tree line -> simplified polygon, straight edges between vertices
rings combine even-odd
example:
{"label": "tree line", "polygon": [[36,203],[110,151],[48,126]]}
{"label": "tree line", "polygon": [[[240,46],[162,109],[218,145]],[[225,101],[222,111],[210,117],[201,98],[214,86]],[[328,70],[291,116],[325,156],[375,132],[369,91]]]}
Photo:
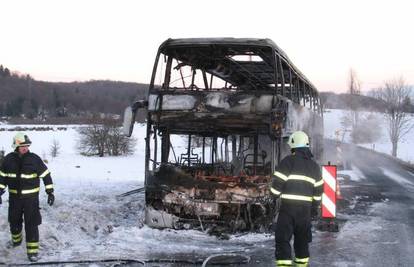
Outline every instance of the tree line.
{"label": "tree line", "polygon": [[104,114],[121,115],[126,106],[130,105],[135,99],[143,99],[146,97],[148,85],[138,83],[103,80],[93,80],[85,82],[69,82],[71,83],[37,81],[30,76],[11,71],[6,67],[0,65],[0,117],[22,118],[32,120],[46,121],[52,118],[82,118],[95,116],[98,114]]}

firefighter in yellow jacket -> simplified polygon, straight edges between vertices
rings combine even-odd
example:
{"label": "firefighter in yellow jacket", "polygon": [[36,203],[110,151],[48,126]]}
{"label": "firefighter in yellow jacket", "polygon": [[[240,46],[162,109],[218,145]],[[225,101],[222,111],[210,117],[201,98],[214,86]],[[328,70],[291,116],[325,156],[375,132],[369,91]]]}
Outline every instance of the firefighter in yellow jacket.
{"label": "firefighter in yellow jacket", "polygon": [[39,234],[38,227],[41,223],[41,217],[39,207],[40,178],[43,180],[48,197],[47,202],[51,207],[54,202],[53,185],[51,176],[49,171],[39,156],[29,151],[29,147],[31,142],[27,135],[23,133],[17,133],[14,138],[12,146],[14,151],[5,156],[0,169],[0,205],[1,203],[1,196],[5,191],[8,186],[9,196],[9,203],[8,220],[10,225],[11,237],[10,247],[15,247],[21,245],[23,238],[22,229],[24,220],[26,244],[28,259],[33,262],[38,261],[39,239]]}
{"label": "firefighter in yellow jacket", "polygon": [[[276,259],[275,266],[296,266],[304,267],[308,266],[309,258],[309,251],[308,244],[311,240],[312,235],[311,230],[311,216],[315,216],[321,200],[323,182],[320,167],[312,158],[312,154],[309,148],[309,139],[305,132],[297,131],[290,136],[288,143],[291,148],[292,154],[286,157],[281,161],[273,175],[272,180],[272,184],[270,190],[274,196],[281,198],[281,205],[276,225],[275,240],[276,246],[275,257]],[[291,257],[292,254],[290,241],[294,235],[294,247],[295,257],[293,261]]]}

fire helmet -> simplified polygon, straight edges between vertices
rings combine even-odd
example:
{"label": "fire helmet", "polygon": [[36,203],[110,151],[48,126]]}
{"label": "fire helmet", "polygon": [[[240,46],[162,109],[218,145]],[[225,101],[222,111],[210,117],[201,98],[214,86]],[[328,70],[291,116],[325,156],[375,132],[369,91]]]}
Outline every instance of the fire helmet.
{"label": "fire helmet", "polygon": [[21,132],[19,132],[14,136],[13,141],[12,148],[15,149],[18,147],[23,146],[30,146],[32,142],[30,140],[27,135]]}
{"label": "fire helmet", "polygon": [[307,134],[305,132],[301,131],[296,131],[290,135],[288,142],[288,145],[292,148],[309,147],[309,138]]}

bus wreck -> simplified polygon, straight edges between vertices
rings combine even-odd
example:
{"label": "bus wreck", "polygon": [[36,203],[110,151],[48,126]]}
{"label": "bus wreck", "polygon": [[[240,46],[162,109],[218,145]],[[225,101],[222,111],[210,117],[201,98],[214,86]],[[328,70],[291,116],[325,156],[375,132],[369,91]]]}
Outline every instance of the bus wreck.
{"label": "bus wreck", "polygon": [[321,157],[323,128],[321,103],[317,90],[292,63],[281,49],[269,39],[199,38],[195,39],[168,39],[159,47],[154,66],[147,100],[134,103],[126,112],[126,121],[132,126],[136,109],[147,107],[147,123],[145,169],[145,190],[146,212],[145,223],[151,227],[184,229],[193,228],[224,227],[230,231],[266,231],[271,226],[274,214],[274,205],[269,189],[271,175],[281,158],[290,151],[284,140],[294,131],[301,129],[310,135],[314,156]]}

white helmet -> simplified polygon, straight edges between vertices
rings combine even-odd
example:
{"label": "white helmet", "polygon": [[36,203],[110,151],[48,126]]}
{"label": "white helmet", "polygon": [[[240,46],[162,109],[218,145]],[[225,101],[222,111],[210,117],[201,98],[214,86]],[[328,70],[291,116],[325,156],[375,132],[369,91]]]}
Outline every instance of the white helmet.
{"label": "white helmet", "polygon": [[292,149],[294,148],[309,147],[309,138],[307,134],[305,132],[301,131],[296,131],[290,135],[288,142],[288,144]]}
{"label": "white helmet", "polygon": [[12,148],[15,149],[18,147],[23,146],[30,146],[31,144],[31,142],[27,135],[21,132],[19,132],[14,136],[13,141]]}

